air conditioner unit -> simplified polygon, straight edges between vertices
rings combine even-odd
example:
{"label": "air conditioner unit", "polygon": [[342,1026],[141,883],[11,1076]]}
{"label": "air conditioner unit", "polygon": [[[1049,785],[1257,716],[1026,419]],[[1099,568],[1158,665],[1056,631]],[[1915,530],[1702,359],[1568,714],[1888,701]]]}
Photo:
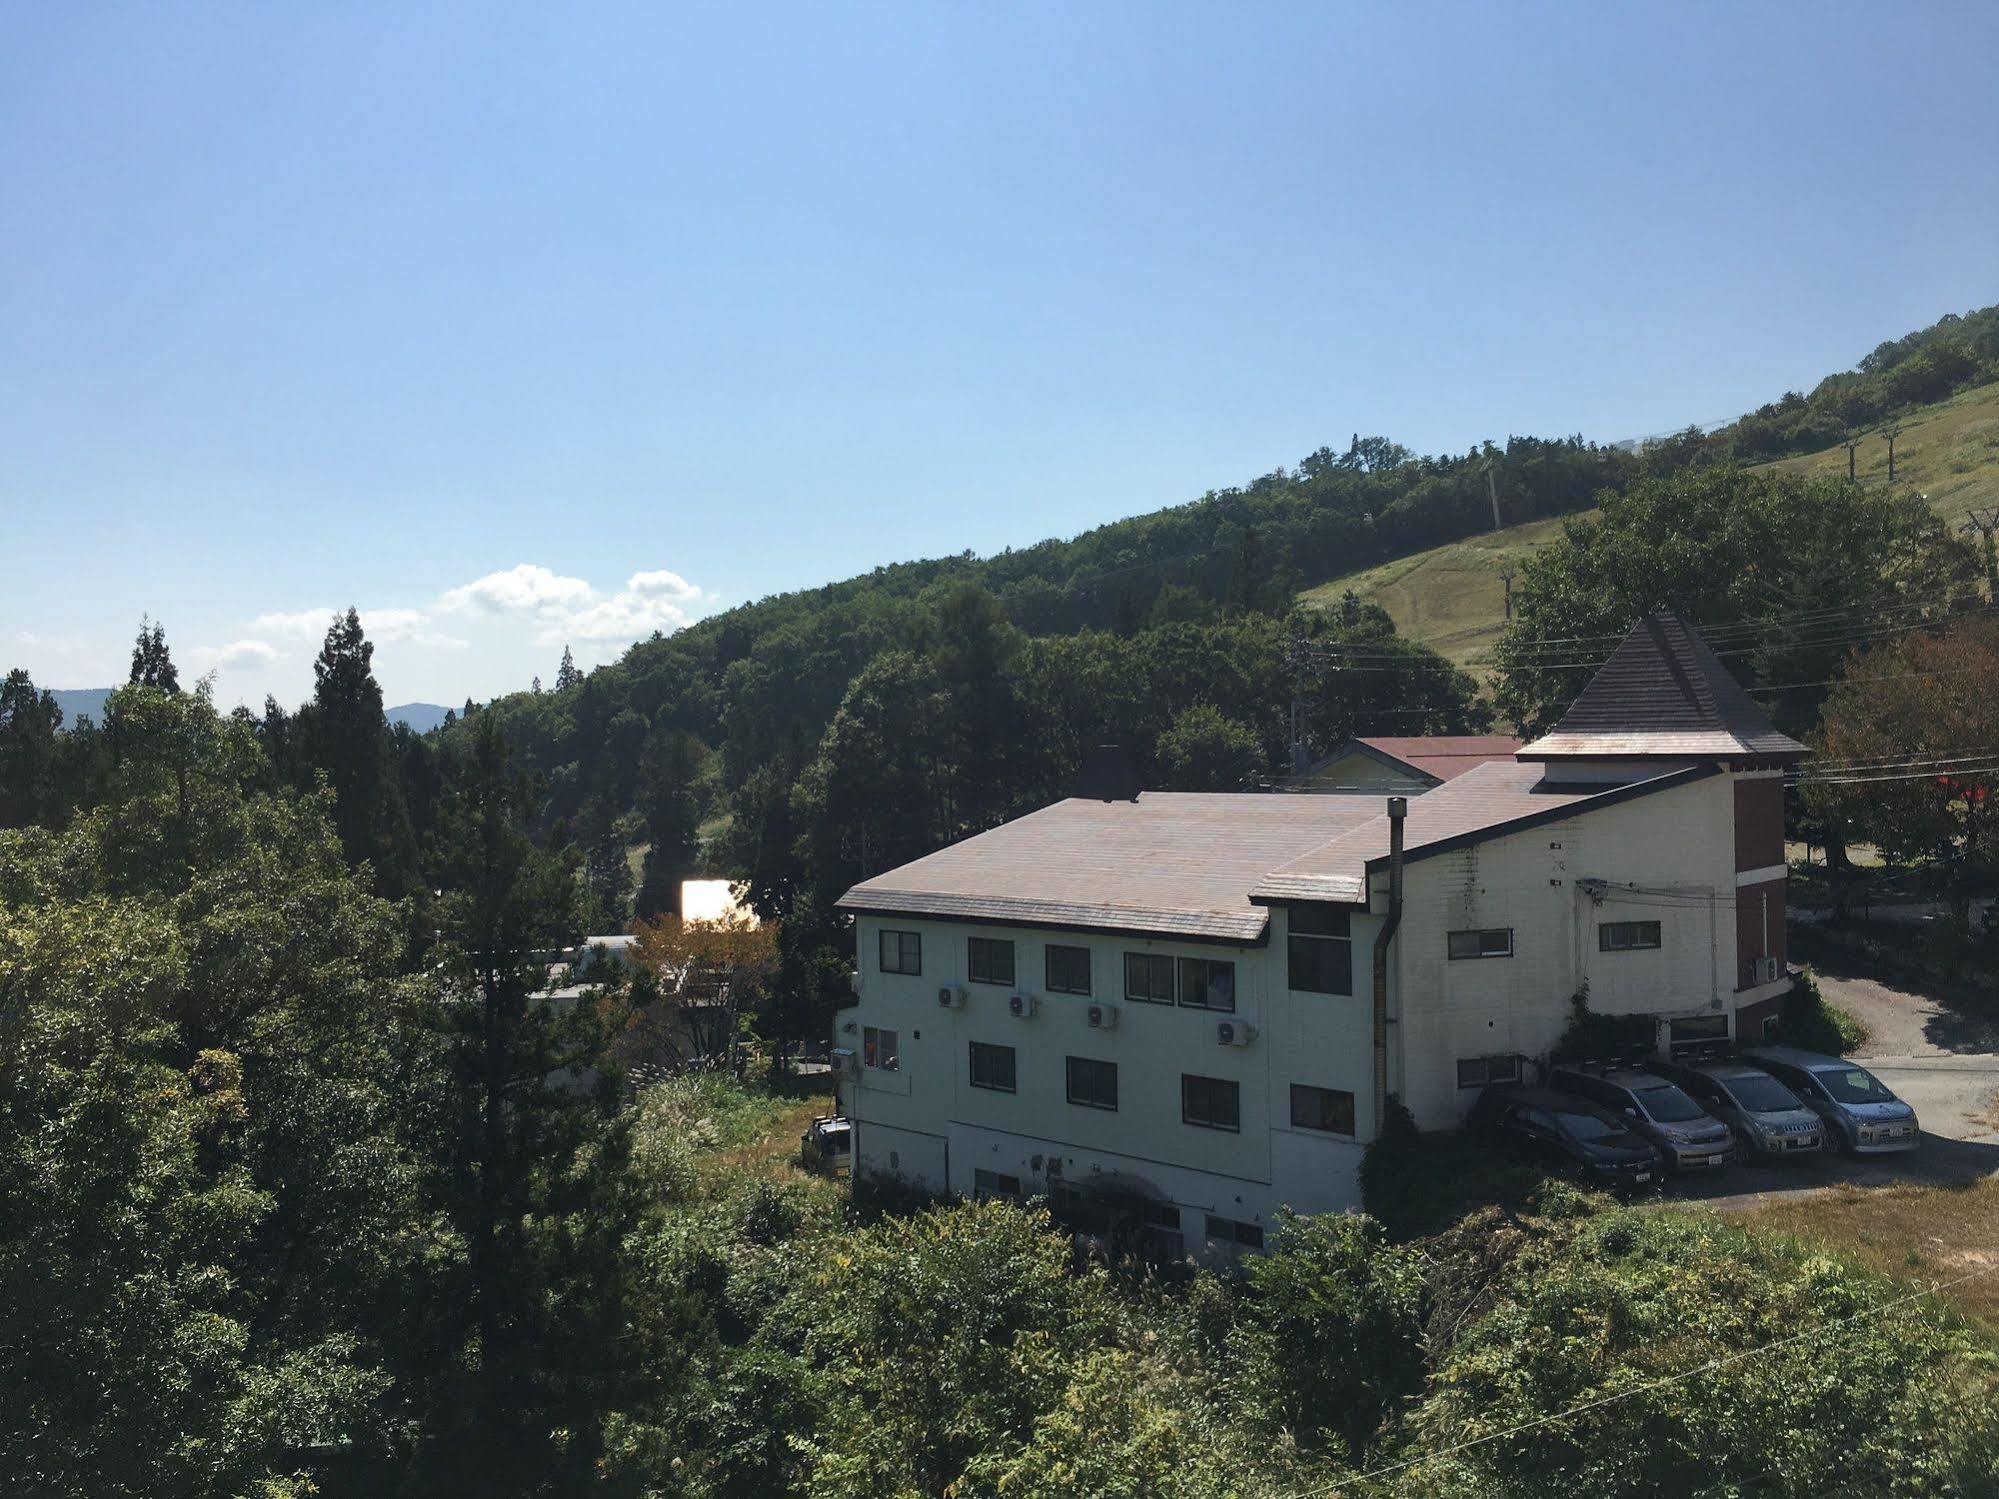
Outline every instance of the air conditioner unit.
{"label": "air conditioner unit", "polygon": [[1089,1027],[1106,1030],[1115,1029],[1119,1020],[1119,1008],[1112,1004],[1093,1004],[1088,1007],[1087,1016]]}
{"label": "air conditioner unit", "polygon": [[1222,1021],[1217,1024],[1217,1040],[1220,1045],[1238,1047],[1248,1046],[1255,1039],[1257,1031],[1254,1025],[1241,1021]]}
{"label": "air conditioner unit", "polygon": [[835,1076],[850,1077],[856,1073],[856,1056],[851,1048],[836,1047],[831,1050],[831,1069]]}
{"label": "air conditioner unit", "polygon": [[955,986],[947,985],[939,988],[937,998],[940,1007],[954,1009],[965,1007],[967,995],[965,989]]}
{"label": "air conditioner unit", "polygon": [[1010,997],[1008,1003],[1009,1013],[1017,1018],[1024,1019],[1033,1017],[1038,1009],[1038,1000],[1034,995],[1016,994]]}
{"label": "air conditioner unit", "polygon": [[1775,956],[1765,956],[1753,959],[1753,983],[1761,985],[1774,982],[1783,976],[1782,964]]}

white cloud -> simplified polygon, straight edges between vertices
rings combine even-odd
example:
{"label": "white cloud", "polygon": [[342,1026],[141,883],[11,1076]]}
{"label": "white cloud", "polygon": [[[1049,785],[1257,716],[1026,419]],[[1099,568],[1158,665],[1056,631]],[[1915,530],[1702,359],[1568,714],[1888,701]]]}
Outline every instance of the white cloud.
{"label": "white cloud", "polygon": [[204,673],[210,670],[233,671],[262,668],[276,661],[280,653],[268,643],[254,639],[242,639],[220,646],[194,648],[189,654],[190,661],[197,671]]}
{"label": "white cloud", "polygon": [[693,617],[690,607],[702,601],[702,591],[674,572],[662,570],[632,574],[623,590],[588,607],[548,621],[538,636],[544,644],[554,644],[558,638],[597,642],[628,642],[684,627]]}
{"label": "white cloud", "polygon": [[524,614],[544,618],[590,605],[597,597],[595,589],[584,579],[556,574],[548,568],[523,562],[508,570],[494,572],[442,594],[437,607],[448,612],[478,611],[493,614]]}
{"label": "white cloud", "polygon": [[303,639],[317,639],[323,637],[337,611],[330,608],[320,608],[295,611],[263,614],[249,621],[247,627],[258,634]]}

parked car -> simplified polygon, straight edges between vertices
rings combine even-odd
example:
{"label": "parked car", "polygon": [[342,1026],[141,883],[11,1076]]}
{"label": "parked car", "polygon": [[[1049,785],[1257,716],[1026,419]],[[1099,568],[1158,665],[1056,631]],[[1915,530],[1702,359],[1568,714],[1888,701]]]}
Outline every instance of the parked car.
{"label": "parked car", "polygon": [[1915,1110],[1866,1069],[1846,1059],[1789,1047],[1758,1047],[1744,1052],[1744,1059],[1788,1085],[1813,1112],[1823,1120],[1836,1147],[1852,1155],[1913,1151],[1920,1141],[1920,1125]]}
{"label": "parked car", "polygon": [[1642,1069],[1621,1067],[1597,1071],[1571,1065],[1552,1068],[1547,1077],[1548,1086],[1592,1101],[1626,1119],[1629,1127],[1656,1146],[1669,1169],[1676,1171],[1713,1170],[1726,1165],[1734,1156],[1733,1137],[1728,1127],[1709,1115],[1674,1082]]}
{"label": "parked car", "polygon": [[1662,1062],[1647,1064],[1647,1069],[1676,1083],[1710,1114],[1729,1127],[1742,1148],[1749,1154],[1771,1158],[1817,1152],[1825,1146],[1825,1125],[1784,1082],[1761,1068],[1739,1061],[1719,1061],[1690,1065]]}
{"label": "parked car", "polygon": [[842,1115],[815,1116],[801,1137],[801,1157],[807,1166],[834,1172],[850,1164],[853,1134],[851,1121]]}
{"label": "parked car", "polygon": [[1615,1187],[1634,1187],[1655,1181],[1664,1174],[1659,1152],[1651,1143],[1634,1132],[1623,1118],[1585,1099],[1550,1089],[1499,1083],[1484,1089],[1471,1110],[1470,1122],[1474,1128],[1495,1133],[1530,1155],[1574,1165],[1596,1180]]}

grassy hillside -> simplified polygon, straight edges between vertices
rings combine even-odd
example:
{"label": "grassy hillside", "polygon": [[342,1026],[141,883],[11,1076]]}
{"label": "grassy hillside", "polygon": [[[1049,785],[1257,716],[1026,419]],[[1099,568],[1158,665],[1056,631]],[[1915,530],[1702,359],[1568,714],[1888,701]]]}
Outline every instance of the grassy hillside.
{"label": "grassy hillside", "polygon": [[1461,665],[1485,652],[1500,634],[1504,620],[1505,572],[1517,572],[1524,558],[1559,534],[1561,517],[1530,522],[1449,544],[1339,578],[1304,592],[1300,600],[1316,608],[1334,609],[1349,589],[1364,601],[1385,606],[1402,636],[1428,646]]}
{"label": "grassy hillside", "polygon": [[[1977,387],[1903,416],[1896,444],[1896,481],[1926,495],[1933,508],[1948,521],[1960,522],[1968,509],[1999,504],[1999,383]],[[1767,466],[1775,471],[1817,475],[1846,473],[1847,457],[1844,447],[1834,447],[1817,453],[1781,460]],[[1887,443],[1875,433],[1864,440],[1856,455],[1855,473],[1865,483],[1887,482]]]}
{"label": "grassy hillside", "polygon": [[[1346,590],[1386,608],[1405,638],[1432,647],[1460,664],[1481,656],[1500,635],[1504,621],[1503,574],[1559,534],[1560,518],[1530,522],[1455,542],[1334,579],[1300,594],[1301,601],[1318,608],[1335,608]],[[1925,495],[1940,517],[1957,524],[1971,508],[1999,505],[1999,383],[1992,382],[1902,415],[1896,446],[1896,482]],[[1845,447],[1836,447],[1759,466],[1773,471],[1824,476],[1846,473]],[[1864,483],[1887,483],[1887,441],[1874,432],[1865,438],[1856,456],[1856,476]]]}

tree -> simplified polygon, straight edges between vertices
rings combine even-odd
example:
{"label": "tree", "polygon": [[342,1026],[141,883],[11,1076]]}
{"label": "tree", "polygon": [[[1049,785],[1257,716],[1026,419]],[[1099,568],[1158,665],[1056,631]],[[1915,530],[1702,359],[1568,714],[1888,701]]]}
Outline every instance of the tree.
{"label": "tree", "polygon": [[169,694],[180,691],[177,674],[166,643],[162,624],[143,619],[133,649],[128,684],[157,688]]}
{"label": "tree", "polygon": [[1936,633],[1918,631],[1856,656],[1826,702],[1819,756],[1832,769],[1806,772],[1806,798],[1829,826],[1839,825],[1853,838],[1874,843],[1892,860],[1916,862],[1938,872],[1960,930],[1969,932],[1969,898],[1999,872],[1999,777],[1993,774],[1991,749],[1999,737],[1999,618],[1966,618]]}
{"label": "tree", "polygon": [[639,918],[652,918],[669,913],[678,914],[680,884],[693,867],[698,840],[700,816],[698,783],[706,754],[698,740],[683,730],[656,728],[648,735],[640,762],[637,811],[644,824],[648,845],[635,907]]}
{"label": "tree", "polygon": [[63,714],[52,692],[37,690],[27,670],[15,669],[0,684],[0,827],[23,827],[53,818],[56,812],[58,765]]}
{"label": "tree", "polygon": [[1180,791],[1231,791],[1247,789],[1257,774],[1268,769],[1266,754],[1255,730],[1220,713],[1210,704],[1201,703],[1184,710],[1159,738],[1155,753],[1162,774],[1161,789]]}
{"label": "tree", "polygon": [[378,888],[392,894],[409,893],[419,886],[413,837],[393,764],[382,692],[372,670],[374,647],[366,638],[356,609],[334,616],[314,665],[314,695],[293,720],[301,770],[323,774],[334,792],[334,818],[350,861],[373,863]]}
{"label": "tree", "polygon": [[579,685],[583,679],[583,674],[576,666],[569,646],[565,644],[555,681],[555,691],[565,692]]}
{"label": "tree", "polygon": [[514,768],[497,718],[480,714],[452,774],[440,825],[441,943],[436,959],[438,1021],[448,1040],[453,1121],[444,1134],[454,1155],[441,1211],[465,1249],[460,1290],[433,1303],[442,1392],[437,1471],[457,1487],[523,1490],[540,1481],[565,1491],[581,1485],[593,1459],[593,1414],[614,1384],[622,1321],[616,1249],[634,1210],[622,1165],[629,1131],[619,1104],[620,1078],[605,1049],[621,1018],[594,995],[560,999],[548,993],[547,953],[579,937],[574,868],[535,844],[529,831],[536,800],[533,786]]}
{"label": "tree", "polygon": [[122,748],[101,802],[62,832],[0,833],[0,1347],[0,1464],[29,1492],[151,1496],[294,1492],[338,1453],[355,1463],[389,1459],[405,1414],[388,1394],[398,1374],[401,1314],[429,1250],[421,1199],[442,1071],[409,987],[396,977],[397,919],[346,867],[323,800],[272,789],[250,725],[216,715],[206,696],[128,686],[111,699]]}
{"label": "tree", "polygon": [[637,992],[644,1000],[642,1012],[620,1050],[633,1061],[679,1069],[698,1062],[736,1068],[742,1021],[756,1009],[778,962],[778,929],[745,912],[734,912],[715,920],[685,920],[673,914],[639,924],[630,962],[641,977]]}
{"label": "tree", "polygon": [[1656,609],[1670,608],[1698,629],[1730,631],[1728,665],[1746,685],[1777,684],[1768,705],[1778,727],[1798,737],[1812,729],[1830,680],[1840,673],[1851,645],[1883,626],[1947,616],[1976,595],[1977,556],[1915,496],[1825,479],[1807,480],[1719,465],[1639,482],[1622,495],[1605,494],[1599,517],[1567,522],[1561,537],[1524,562],[1511,625],[1493,653],[1503,675],[1496,704],[1531,736],[1550,727],[1633,623]]}

